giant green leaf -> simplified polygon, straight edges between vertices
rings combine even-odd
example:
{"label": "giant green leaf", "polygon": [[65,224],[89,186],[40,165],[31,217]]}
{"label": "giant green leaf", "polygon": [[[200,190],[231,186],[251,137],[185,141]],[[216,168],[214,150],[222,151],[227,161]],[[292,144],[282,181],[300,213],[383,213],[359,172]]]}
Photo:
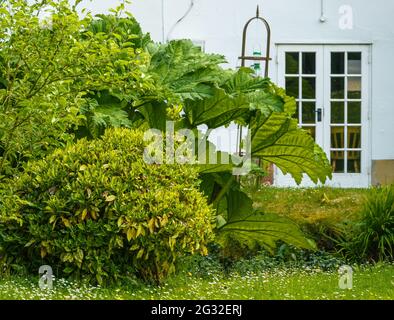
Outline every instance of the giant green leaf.
{"label": "giant green leaf", "polygon": [[290,173],[297,183],[301,182],[304,173],[308,175],[313,182],[317,183],[318,181],[325,182],[327,177],[331,177],[331,168],[324,152],[307,132],[297,127],[297,122],[288,115],[284,113],[274,113],[267,117],[264,116],[256,117],[251,127],[252,145],[252,154],[274,164],[281,169],[284,174]]}
{"label": "giant green leaf", "polygon": [[205,54],[189,40],[175,40],[163,45],[149,45],[148,49],[152,56],[149,71],[150,75],[153,76],[158,87],[165,91],[174,95],[182,100],[188,99],[192,100],[197,99],[204,99],[211,96],[213,87],[212,84],[218,82],[222,73],[219,64],[227,62],[223,56],[214,54]]}
{"label": "giant green leaf", "polygon": [[197,126],[205,123],[209,128],[216,128],[230,123],[256,110],[268,116],[273,110],[278,112],[283,111],[284,102],[281,97],[268,90],[263,90],[267,80],[263,79],[255,79],[246,71],[241,69],[228,78],[221,88],[216,88],[212,97],[202,100],[188,101],[185,105],[185,114],[192,126]]}
{"label": "giant green leaf", "polygon": [[312,240],[306,238],[297,225],[290,220],[276,214],[255,212],[245,216],[229,221],[220,228],[219,232],[224,236],[231,234],[236,236],[238,240],[248,243],[255,241],[271,252],[273,252],[276,247],[276,242],[280,240],[297,247],[314,250],[315,249],[315,245]]}
{"label": "giant green leaf", "polygon": [[149,125],[150,128],[158,129],[162,131],[165,131],[166,126],[167,114],[166,110],[167,106],[165,103],[161,102],[154,102],[152,101],[151,103],[147,103],[142,106],[138,108],[138,112],[142,114],[145,120]]}
{"label": "giant green leaf", "polygon": [[237,184],[228,190],[226,199],[227,203],[227,212],[226,223],[219,227],[219,234],[224,237],[228,235],[236,236],[236,239],[252,246],[255,241],[271,252],[276,248],[276,244],[279,240],[301,248],[312,249],[316,249],[313,241],[307,239],[298,226],[290,220],[276,214],[256,212],[253,208],[253,202],[251,198],[239,189]]}

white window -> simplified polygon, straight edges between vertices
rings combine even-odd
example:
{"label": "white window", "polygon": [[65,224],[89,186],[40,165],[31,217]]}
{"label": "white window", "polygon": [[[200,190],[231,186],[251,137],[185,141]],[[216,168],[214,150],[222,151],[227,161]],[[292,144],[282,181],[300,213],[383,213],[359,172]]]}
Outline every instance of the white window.
{"label": "white window", "polygon": [[[286,89],[288,94],[296,98],[298,111],[295,116],[303,129],[308,130],[317,143],[324,149],[330,161],[333,171],[333,179],[325,184],[333,186],[350,187],[367,187],[370,183],[369,117],[369,47],[358,45],[280,45],[278,49],[278,84]],[[295,185],[290,177],[282,175],[279,169],[276,169],[275,184],[283,186]],[[309,179],[305,178],[302,186],[314,185]]]}

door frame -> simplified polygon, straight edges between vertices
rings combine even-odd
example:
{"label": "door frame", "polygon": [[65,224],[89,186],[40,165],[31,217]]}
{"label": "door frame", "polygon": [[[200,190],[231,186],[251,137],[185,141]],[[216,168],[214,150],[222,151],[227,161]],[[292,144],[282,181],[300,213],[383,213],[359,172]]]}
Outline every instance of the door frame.
{"label": "door frame", "polygon": [[[323,113],[322,122],[316,122],[316,142],[324,149],[330,161],[330,96],[331,92],[330,87],[331,83],[330,78],[330,55],[332,51],[349,52],[355,51],[362,52],[362,99],[361,132],[362,136],[361,155],[361,173],[333,173],[333,179],[326,181],[325,185],[334,187],[357,188],[367,187],[371,185],[371,166],[372,162],[371,137],[371,101],[372,91],[371,44],[345,43],[338,44],[330,42],[326,44],[322,43],[300,44],[294,43],[276,44],[277,84],[281,87],[285,88],[285,52],[316,52],[316,108],[321,108]],[[279,169],[275,166],[274,173],[274,185],[293,187],[297,185],[289,174],[283,175]],[[305,174],[300,187],[314,187],[321,184],[314,184]]]}
{"label": "door frame", "polygon": [[[353,188],[368,187],[371,185],[371,137],[370,133],[371,123],[370,115],[371,103],[371,72],[370,57],[371,51],[369,46],[365,45],[353,45],[355,44],[345,45],[341,44],[339,45],[331,44],[323,46],[324,50],[324,81],[324,111],[326,114],[323,118],[324,137],[330,137],[330,133],[331,117],[329,104],[330,104],[331,85],[330,76],[330,56],[331,52],[362,52],[362,58],[361,62],[362,66],[361,75],[362,79],[361,88],[361,142],[361,174],[357,173],[333,173],[333,179],[326,184],[336,187],[355,187]],[[330,161],[330,139],[324,142],[324,149]],[[345,90],[348,88],[345,80]]]}

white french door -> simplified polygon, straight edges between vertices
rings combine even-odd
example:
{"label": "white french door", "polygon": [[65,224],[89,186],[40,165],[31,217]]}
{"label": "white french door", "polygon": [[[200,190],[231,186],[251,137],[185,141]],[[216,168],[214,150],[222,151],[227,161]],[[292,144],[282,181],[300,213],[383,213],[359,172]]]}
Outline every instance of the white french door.
{"label": "white french door", "polygon": [[[369,111],[369,90],[370,86],[369,65],[369,47],[361,45],[282,45],[278,47],[278,85],[287,89],[287,94],[295,97],[297,102],[297,111],[295,117],[301,127],[309,132],[315,140],[325,151],[333,169],[333,179],[327,181],[325,185],[340,187],[367,187],[370,183]],[[283,175],[279,169],[275,167],[275,186],[295,186],[293,179],[288,175]],[[315,186],[308,177],[304,177],[301,186]]]}

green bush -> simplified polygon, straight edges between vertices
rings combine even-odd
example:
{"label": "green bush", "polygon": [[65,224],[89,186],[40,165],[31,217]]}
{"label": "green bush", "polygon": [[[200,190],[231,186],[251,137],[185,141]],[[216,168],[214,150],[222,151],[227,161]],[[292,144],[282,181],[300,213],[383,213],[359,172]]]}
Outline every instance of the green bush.
{"label": "green bush", "polygon": [[[133,100],[135,95],[144,93],[153,87],[149,76],[146,76],[146,68],[149,62],[149,54],[133,47],[143,44],[149,40],[147,36],[143,36],[135,18],[120,19],[116,25],[114,19],[123,13],[122,6],[112,10],[114,15],[107,18],[96,19],[86,11],[82,18],[79,12],[84,11],[84,7],[79,7],[81,1],[68,1],[14,0],[12,1],[0,1],[0,176],[1,180],[23,170],[24,165],[30,160],[40,159],[71,141],[84,129],[90,133],[98,131],[102,126],[113,125],[124,126],[127,119],[125,104]],[[109,92],[119,97],[117,105],[112,104],[113,100],[97,98],[100,92]],[[112,32],[99,32],[100,23]],[[42,12],[50,13],[44,21],[39,17]],[[121,31],[123,25],[123,31],[120,36],[116,31]]]}
{"label": "green bush", "polygon": [[387,186],[385,187],[375,188],[371,189],[369,194],[366,199],[362,210],[360,222],[356,224],[350,233],[346,235],[341,243],[343,253],[354,260],[367,259],[375,261],[382,260],[393,260],[394,256],[393,252],[394,242],[394,186]]}
{"label": "green bush", "polygon": [[337,240],[344,236],[352,224],[354,224],[356,217],[354,216],[343,214],[340,211],[336,212],[325,212],[322,211],[312,214],[293,213],[292,217],[293,221],[297,223],[307,235],[311,237],[316,242],[317,246],[320,250],[330,251],[331,252],[336,250],[336,246]]}
{"label": "green bush", "polygon": [[206,244],[212,240],[212,210],[198,189],[199,183],[197,172],[191,165],[148,165],[143,160],[143,151],[148,142],[143,142],[143,132],[126,129],[108,129],[101,139],[90,141],[83,139],[63,149],[59,149],[42,160],[29,163],[24,173],[10,181],[6,192],[0,200],[0,255],[3,266],[9,270],[22,267],[29,272],[36,274],[40,265],[48,264],[62,276],[66,274],[76,277],[84,277],[100,283],[112,281],[134,273],[146,280],[161,281],[165,276],[174,271],[176,259],[186,253],[196,253],[207,254]]}

